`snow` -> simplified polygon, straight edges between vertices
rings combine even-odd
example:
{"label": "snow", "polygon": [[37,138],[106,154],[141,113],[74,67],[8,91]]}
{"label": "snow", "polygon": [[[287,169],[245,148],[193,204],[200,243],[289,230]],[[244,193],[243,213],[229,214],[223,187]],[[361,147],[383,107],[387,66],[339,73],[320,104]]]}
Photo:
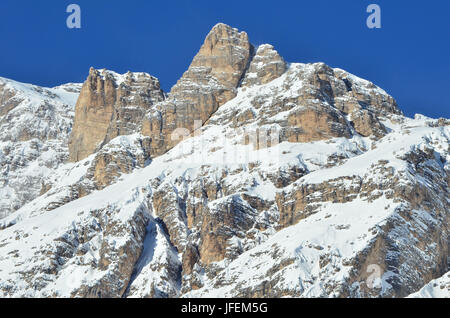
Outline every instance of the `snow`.
{"label": "snow", "polygon": [[448,272],[440,278],[433,280],[427,284],[417,292],[412,294],[407,297],[410,298],[450,298],[450,272]]}
{"label": "snow", "polygon": [[[163,277],[170,277],[170,266],[177,267],[182,266],[177,253],[171,244],[160,225],[152,219],[147,227],[147,234],[144,243],[144,248],[141,256],[136,266],[135,272],[131,281],[129,290],[128,297],[135,298],[145,297],[153,292],[152,288],[157,288],[158,292],[155,296],[171,295],[177,295],[180,288],[180,282],[175,279],[167,284]],[[163,272],[156,270],[158,264],[168,264],[169,268],[164,270]]]}
{"label": "snow", "polygon": [[147,73],[141,72],[133,72],[129,71],[123,74],[120,74],[111,70],[103,69],[102,70],[98,70],[103,79],[104,79],[109,76],[113,78],[114,82],[119,86],[124,83],[126,83],[130,80],[137,80],[142,77],[156,79],[154,77]]}
{"label": "snow", "polygon": [[393,132],[375,144],[376,148],[348,160],[343,164],[339,166],[321,170],[306,176],[299,181],[303,183],[320,183],[326,180],[339,178],[339,177],[356,175],[357,176],[362,176],[366,174],[368,165],[376,165],[381,159],[389,162],[389,166],[395,169],[396,171],[407,170],[407,163],[399,158],[404,154],[418,146],[422,146],[429,143],[426,139],[433,139],[434,142],[437,143],[436,148],[445,149],[445,145],[448,145],[448,141],[450,136],[450,127],[442,127],[440,133],[436,134],[436,129],[428,127],[419,126],[421,122],[413,121],[409,121],[410,124],[418,124],[416,127],[411,129],[410,133],[406,135],[401,130]]}
{"label": "snow", "polygon": [[0,77],[0,85],[3,91],[9,92],[13,95],[8,101],[16,106],[0,117],[0,191],[2,198],[0,205],[0,219],[39,195],[42,180],[65,161],[68,154],[67,143],[74,115],[74,107],[82,84],[67,84],[53,88],[45,88],[29,84],[25,84],[6,79]]}
{"label": "snow", "polygon": [[[374,236],[371,230],[374,226],[383,224],[386,218],[393,213],[394,208],[384,209],[393,202],[381,197],[368,207],[365,202],[358,200],[344,204],[327,204],[316,214],[291,227],[285,229],[275,234],[262,244],[243,254],[239,258],[228,265],[226,274],[220,275],[217,279],[233,283],[221,288],[214,288],[215,279],[202,289],[188,293],[185,297],[196,297],[208,295],[208,297],[233,297],[233,287],[239,285],[243,287],[250,286],[255,286],[271,278],[267,274],[275,265],[290,259],[292,263],[283,269],[283,278],[279,283],[278,287],[288,288],[300,293],[305,297],[322,297],[325,292],[322,285],[328,281],[315,280],[315,277],[323,276],[323,271],[337,272],[327,279],[337,281],[341,281],[347,277],[351,268],[342,265],[342,260],[353,257],[359,252],[365,248]],[[325,254],[331,255],[332,261],[324,270],[319,267],[320,256]],[[282,258],[275,258],[271,255],[275,249],[280,250]],[[339,225],[346,225],[351,224],[348,229],[340,229]],[[369,214],[372,218],[368,219]]]}

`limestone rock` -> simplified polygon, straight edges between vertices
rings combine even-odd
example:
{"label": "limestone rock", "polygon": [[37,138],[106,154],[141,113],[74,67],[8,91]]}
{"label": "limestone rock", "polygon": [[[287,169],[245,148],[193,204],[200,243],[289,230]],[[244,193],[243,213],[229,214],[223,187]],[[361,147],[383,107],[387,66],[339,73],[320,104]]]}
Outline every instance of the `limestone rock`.
{"label": "limestone rock", "polygon": [[[188,69],[170,92],[168,100],[160,104],[149,112],[148,117],[143,124],[142,134],[152,137],[152,152],[154,156],[161,155],[178,143],[181,139],[172,140],[171,135],[178,127],[187,136],[195,129],[203,125],[219,107],[236,96],[236,90],[248,66],[252,54],[253,48],[248,39],[247,34],[224,24],[217,24],[209,33],[198,53],[194,58]],[[199,121],[199,125],[195,127],[195,121]]]}
{"label": "limestone rock", "polygon": [[134,134],[135,135],[130,135],[125,138],[118,137],[107,144],[99,151],[95,155],[94,159],[90,163],[90,167],[87,172],[86,177],[93,181],[96,189],[100,190],[112,184],[123,174],[127,174],[132,172],[138,168],[143,168],[149,163],[150,153],[149,138]]}
{"label": "limestone rock", "polygon": [[372,136],[379,138],[385,135],[386,131],[385,127],[383,126],[375,115],[367,110],[364,109],[359,111],[354,111],[351,116],[351,121],[355,130],[361,135],[365,137]]}
{"label": "limestone rock", "polygon": [[98,150],[109,141],[118,136],[131,134],[139,130],[144,114],[156,103],[165,99],[157,79],[145,73],[127,73],[122,75],[106,70],[99,71],[91,68],[87,79],[82,88],[75,110],[75,120],[69,144],[70,160],[74,162],[81,160]]}
{"label": "limestone rock", "polygon": [[[276,83],[267,83],[256,88],[250,86],[242,89],[242,97],[234,100],[220,109],[211,121],[216,124],[230,124],[237,129],[253,123],[259,127],[270,127],[277,126],[279,135],[278,142],[305,142],[327,140],[338,137],[348,138],[358,134],[365,137],[370,136],[375,139],[379,139],[386,134],[386,130],[380,120],[401,114],[394,99],[385,92],[371,83],[338,69],[333,69],[323,63],[313,64],[292,64],[290,68],[283,73],[274,75],[279,77]],[[256,77],[249,71],[243,85],[250,85],[250,79]],[[257,60],[257,54],[252,62]],[[264,65],[264,62],[254,63]]]}
{"label": "limestone rock", "polygon": [[17,93],[12,89],[8,87],[6,82],[1,82],[0,80],[0,116],[3,116],[20,104],[23,100],[19,98],[13,98],[15,97]]}
{"label": "limestone rock", "polygon": [[184,275],[188,275],[192,274],[194,266],[199,260],[199,253],[195,245],[191,244],[190,244],[188,245],[187,245],[185,250],[183,254],[183,273]]}
{"label": "limestone rock", "polygon": [[200,257],[202,262],[207,265],[224,259],[229,247],[229,240],[240,232],[247,232],[254,224],[254,216],[256,213],[243,201],[241,197],[236,195],[228,198],[222,202],[219,201],[208,213],[204,213],[202,222],[201,233],[202,240],[200,248]]}
{"label": "limestone rock", "polygon": [[266,84],[275,79],[279,77],[287,70],[287,66],[284,60],[273,47],[272,45],[268,44],[263,45],[259,46],[254,57],[253,57],[248,70],[243,81],[241,86],[244,87],[256,85]]}

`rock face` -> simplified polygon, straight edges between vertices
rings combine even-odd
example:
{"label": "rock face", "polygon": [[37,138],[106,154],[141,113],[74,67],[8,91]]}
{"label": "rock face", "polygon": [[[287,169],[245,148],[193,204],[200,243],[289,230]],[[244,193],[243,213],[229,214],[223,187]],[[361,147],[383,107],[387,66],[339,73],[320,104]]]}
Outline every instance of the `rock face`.
{"label": "rock face", "polygon": [[266,84],[279,77],[287,70],[286,62],[284,60],[278,53],[273,46],[268,44],[264,44],[259,47],[258,48],[255,55],[252,60],[244,79],[242,83],[242,87],[246,87],[256,85]]}
{"label": "rock face", "polygon": [[70,160],[74,162],[81,160],[93,153],[114,138],[121,135],[128,135],[139,130],[144,114],[156,103],[165,99],[157,79],[145,73],[128,73],[121,75],[106,70],[100,71],[91,68],[88,77],[81,90],[75,109],[75,118],[69,144]]}
{"label": "rock face", "polygon": [[[254,50],[245,33],[219,23],[212,30],[189,68],[167,97],[161,92],[157,80],[148,75],[136,73],[120,75],[107,71],[92,70],[78,100],[70,147],[71,160],[40,179],[43,185],[41,195],[0,221],[0,296],[9,297],[405,297],[448,272],[448,242],[450,166],[449,119],[435,120],[420,115],[413,119],[404,117],[393,98],[372,83],[321,63],[310,64],[286,63],[271,45],[262,45]],[[8,114],[20,108],[17,93],[0,86],[3,110]],[[17,133],[17,138],[29,138],[26,133]]]}
{"label": "rock face", "polygon": [[0,112],[0,116],[3,116],[16,107],[21,103],[22,99],[20,98],[14,98],[17,93],[14,89],[9,88],[7,85],[8,83],[4,80],[3,79],[1,83],[0,81],[0,106],[1,104]]}
{"label": "rock face", "polygon": [[193,60],[189,68],[182,77],[172,89],[167,100],[151,110],[143,125],[142,134],[152,138],[152,152],[154,156],[161,155],[178,143],[182,139],[173,139],[171,135],[176,129],[182,129],[181,134],[188,135],[195,129],[195,121],[199,122],[197,128],[201,127],[219,107],[236,96],[238,86],[249,64],[253,50],[246,33],[222,24],[217,24],[210,32],[200,50]]}

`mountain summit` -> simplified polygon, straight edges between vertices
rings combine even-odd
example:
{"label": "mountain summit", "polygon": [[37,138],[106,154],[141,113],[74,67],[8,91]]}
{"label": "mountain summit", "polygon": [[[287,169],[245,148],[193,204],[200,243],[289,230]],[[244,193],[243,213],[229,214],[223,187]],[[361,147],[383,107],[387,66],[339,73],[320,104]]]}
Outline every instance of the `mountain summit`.
{"label": "mountain summit", "polygon": [[[246,33],[220,23],[213,27],[188,69],[169,93],[162,92],[158,79],[147,73],[118,74],[112,71],[91,69],[84,85],[72,84],[50,89],[0,79],[0,159],[2,170],[0,238],[0,296],[9,297],[394,297],[442,295],[442,286],[448,286],[448,243],[450,164],[449,143],[449,119],[433,119],[418,115],[413,119],[404,116],[393,97],[372,83],[342,70],[323,64],[287,63],[271,44],[253,47]],[[38,124],[29,125],[30,117]]]}

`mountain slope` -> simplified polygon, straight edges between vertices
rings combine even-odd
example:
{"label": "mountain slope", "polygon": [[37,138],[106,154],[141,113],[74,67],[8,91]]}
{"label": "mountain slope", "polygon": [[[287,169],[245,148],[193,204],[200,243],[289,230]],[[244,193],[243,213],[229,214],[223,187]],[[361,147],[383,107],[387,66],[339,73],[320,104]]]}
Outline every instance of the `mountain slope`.
{"label": "mountain slope", "polygon": [[40,181],[61,164],[67,160],[68,152],[67,144],[74,116],[74,107],[81,85],[77,84],[68,84],[54,88],[44,88],[0,78],[0,162],[1,166],[0,181],[0,218],[12,213],[24,204],[35,198],[44,190]]}
{"label": "mountain slope", "polygon": [[[171,159],[175,150],[156,159],[146,168],[126,177],[123,181],[43,215],[24,220],[2,231],[0,243],[3,257],[0,262],[4,296],[121,296],[128,284],[134,263],[141,264],[132,282],[129,296],[180,295],[181,260],[174,248],[175,237],[168,236],[165,227],[155,214],[155,189],[161,178],[170,186],[191,186],[193,191],[197,187],[190,180],[201,177],[201,164],[187,164],[185,158]],[[274,225],[260,232],[254,227],[247,238],[233,237],[229,241],[246,251],[236,251],[235,259],[213,264],[216,275],[210,272],[200,276],[202,271],[193,266],[204,288],[185,296],[269,296],[278,295],[307,296],[340,295],[342,286],[351,276],[352,270],[358,269],[360,254],[379,240],[395,239],[398,231],[402,231],[397,253],[407,252],[411,243],[418,244],[414,262],[430,264],[430,272],[448,251],[419,250],[432,230],[446,240],[447,216],[424,210],[413,210],[407,223],[398,222],[405,207],[405,202],[398,202],[383,195],[372,201],[364,197],[345,203],[323,202],[317,213],[275,234]],[[342,181],[351,188],[348,179],[336,182],[339,176],[352,176],[347,166],[368,171],[366,179],[380,178],[378,168],[372,166],[382,159],[392,160],[396,176],[409,169],[408,164],[391,153],[390,158],[383,151],[374,150],[348,160],[346,164],[331,169],[326,174],[337,184]],[[423,120],[409,121],[405,125],[416,125],[409,136],[399,132],[384,142],[396,150],[399,142],[405,147],[396,154],[400,157],[429,138],[439,150],[448,143],[449,129],[425,127]],[[393,286],[396,278],[420,280],[422,274],[412,271],[405,272],[382,259],[374,264],[391,266],[383,278],[383,289],[375,292],[394,296]],[[281,282],[273,294],[258,294],[263,281]],[[299,180],[322,182],[324,173],[319,169]],[[250,186],[246,192],[264,198],[264,185]],[[271,218],[267,210],[260,215],[254,213],[252,223],[264,223]],[[208,206],[215,208],[235,197],[231,195],[209,202]],[[251,177],[245,169],[235,175],[236,186],[246,186],[236,181]],[[168,196],[182,195],[175,188]],[[249,214],[253,209],[240,199]],[[287,143],[279,145],[285,149],[294,149]],[[418,287],[401,285],[411,291]],[[139,263],[136,257],[141,254],[143,248],[144,252]],[[401,223],[391,228],[389,222]],[[121,266],[127,266],[128,270],[120,270]],[[41,288],[33,292],[32,286]],[[196,142],[194,137],[186,142]],[[156,189],[166,187],[161,184]]]}

